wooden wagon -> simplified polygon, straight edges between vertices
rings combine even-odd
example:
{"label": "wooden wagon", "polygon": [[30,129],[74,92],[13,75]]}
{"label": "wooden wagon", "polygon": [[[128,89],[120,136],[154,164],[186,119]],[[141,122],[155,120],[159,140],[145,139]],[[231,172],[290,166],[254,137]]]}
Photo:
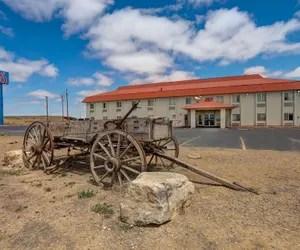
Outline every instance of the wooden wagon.
{"label": "wooden wagon", "polygon": [[46,124],[39,122],[35,122],[30,125],[25,133],[23,144],[23,157],[24,165],[31,169],[36,169],[43,168],[45,172],[50,171],[57,168],[58,164],[54,164],[54,154],[55,150],[66,148],[68,149],[67,157],[71,148],[78,148],[82,151],[79,155],[89,155],[90,170],[94,179],[96,184],[109,184],[111,187],[115,182],[121,185],[125,181],[130,181],[134,179],[142,172],[147,171],[151,163],[155,166],[159,165],[167,172],[174,164],[176,164],[231,188],[237,190],[249,191],[249,189],[216,176],[179,160],[179,146],[177,141],[173,134],[172,122],[164,118],[128,118],[133,110],[137,108],[139,102],[136,102],[123,119],[117,120],[93,120],[50,122]]}

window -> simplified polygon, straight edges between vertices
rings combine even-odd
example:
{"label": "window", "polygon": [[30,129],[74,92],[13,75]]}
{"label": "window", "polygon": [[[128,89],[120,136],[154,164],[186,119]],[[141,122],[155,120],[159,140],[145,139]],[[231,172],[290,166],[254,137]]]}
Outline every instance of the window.
{"label": "window", "polygon": [[233,95],[232,98],[232,103],[240,103],[240,95]]}
{"label": "window", "polygon": [[117,119],[122,119],[122,116],[117,116]]}
{"label": "window", "polygon": [[132,118],[137,118],[137,116],[132,116]]}
{"label": "window", "polygon": [[205,98],[205,101],[209,102],[213,101],[213,97],[209,97]]}
{"label": "window", "polygon": [[257,102],[265,102],[266,100],[266,93],[257,93]]}
{"label": "window", "polygon": [[284,120],[287,121],[293,121],[294,119],[294,114],[292,113],[284,113]]}
{"label": "window", "polygon": [[91,108],[90,113],[94,113],[94,109],[92,109]]}
{"label": "window", "polygon": [[155,100],[151,99],[149,100],[148,101],[148,107],[153,107],[154,105],[154,101]]}
{"label": "window", "polygon": [[90,110],[94,110],[94,104],[92,102],[90,105]]}
{"label": "window", "polygon": [[224,97],[222,96],[217,96],[216,98],[216,102],[224,103]]}
{"label": "window", "polygon": [[172,115],[172,119],[176,119],[176,115]]}
{"label": "window", "polygon": [[119,102],[118,100],[117,104],[117,108],[121,108],[122,106],[122,102]]}
{"label": "window", "polygon": [[169,98],[169,105],[175,105],[176,103],[176,102],[175,98]]}
{"label": "window", "polygon": [[266,114],[264,113],[258,113],[257,116],[257,121],[266,121]]}
{"label": "window", "polygon": [[285,91],[284,94],[284,101],[293,101],[294,99],[294,95],[293,91]]}
{"label": "window", "polygon": [[94,120],[94,117],[90,117],[90,120]]}
{"label": "window", "polygon": [[103,103],[103,109],[106,109],[107,107],[106,103]]}
{"label": "window", "polygon": [[103,116],[103,120],[107,120],[107,116]]}
{"label": "window", "polygon": [[233,114],[232,116],[232,120],[235,121],[240,121],[240,114]]}
{"label": "window", "polygon": [[185,104],[191,104],[192,102],[192,98],[191,97],[187,97],[185,100]]}

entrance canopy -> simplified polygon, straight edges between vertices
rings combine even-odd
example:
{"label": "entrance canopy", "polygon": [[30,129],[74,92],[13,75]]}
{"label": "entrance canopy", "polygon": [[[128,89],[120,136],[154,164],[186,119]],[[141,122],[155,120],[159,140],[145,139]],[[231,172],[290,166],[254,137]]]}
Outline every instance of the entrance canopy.
{"label": "entrance canopy", "polygon": [[205,100],[205,101],[185,106],[184,109],[189,110],[194,110],[192,109],[199,110],[211,110],[228,109],[233,109],[234,107],[233,105],[221,103],[219,102]]}

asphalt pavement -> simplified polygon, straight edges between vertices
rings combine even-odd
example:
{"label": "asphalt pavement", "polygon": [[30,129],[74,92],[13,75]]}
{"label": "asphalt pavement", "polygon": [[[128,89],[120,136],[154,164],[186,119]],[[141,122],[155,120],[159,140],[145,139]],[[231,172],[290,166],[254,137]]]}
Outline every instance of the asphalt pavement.
{"label": "asphalt pavement", "polygon": [[[266,150],[289,151],[300,151],[300,128],[258,128],[234,128],[226,130],[222,130],[217,128],[197,128],[193,129],[187,128],[174,128],[174,134],[180,145],[184,146],[197,147],[227,148],[240,149],[249,150],[247,149]],[[23,136],[28,126],[0,126],[0,135]]]}
{"label": "asphalt pavement", "polygon": [[292,151],[300,151],[300,128],[253,128],[249,129],[245,128],[241,129],[234,128],[226,130],[221,130],[217,128],[198,128],[192,129],[174,128],[174,134],[178,141],[182,146],[201,147],[224,148],[242,149],[246,150],[250,149],[263,150]]}
{"label": "asphalt pavement", "polygon": [[26,130],[28,126],[20,125],[8,125],[10,126],[3,125],[5,126],[0,126],[0,135],[18,136],[22,136],[24,135]]}

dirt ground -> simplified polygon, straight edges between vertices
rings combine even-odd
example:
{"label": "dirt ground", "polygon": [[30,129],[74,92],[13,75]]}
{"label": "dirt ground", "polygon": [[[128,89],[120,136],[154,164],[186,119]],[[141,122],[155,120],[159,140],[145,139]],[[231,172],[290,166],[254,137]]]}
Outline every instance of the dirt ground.
{"label": "dirt ground", "polygon": [[[25,170],[21,172],[0,173],[0,249],[137,249],[265,249],[300,249],[300,152],[286,152],[216,149],[201,149],[182,147],[180,158],[212,173],[254,188],[259,191],[260,195],[234,191],[224,187],[210,184],[207,180],[185,170],[175,169],[175,171],[185,174],[195,183],[196,190],[190,206],[186,209],[184,214],[179,215],[171,221],[159,227],[131,227],[119,221],[119,205],[124,193],[124,189],[105,190],[92,184],[88,166],[77,166],[57,174],[48,175],[40,171],[31,171]],[[5,151],[20,148],[21,144],[21,137],[0,137],[0,161]],[[112,206],[114,213],[109,217],[91,211],[91,207],[98,203],[106,203]],[[83,190],[94,191],[96,195],[90,198],[78,199],[78,192]],[[192,159],[185,157],[189,152],[200,153],[201,159]]]}
{"label": "dirt ground", "polygon": [[[37,121],[47,122],[47,117],[45,116],[7,116],[5,117],[4,118],[4,124],[7,125],[29,125],[34,122]],[[49,121],[61,121],[63,117],[59,116],[50,116],[48,117]]]}

